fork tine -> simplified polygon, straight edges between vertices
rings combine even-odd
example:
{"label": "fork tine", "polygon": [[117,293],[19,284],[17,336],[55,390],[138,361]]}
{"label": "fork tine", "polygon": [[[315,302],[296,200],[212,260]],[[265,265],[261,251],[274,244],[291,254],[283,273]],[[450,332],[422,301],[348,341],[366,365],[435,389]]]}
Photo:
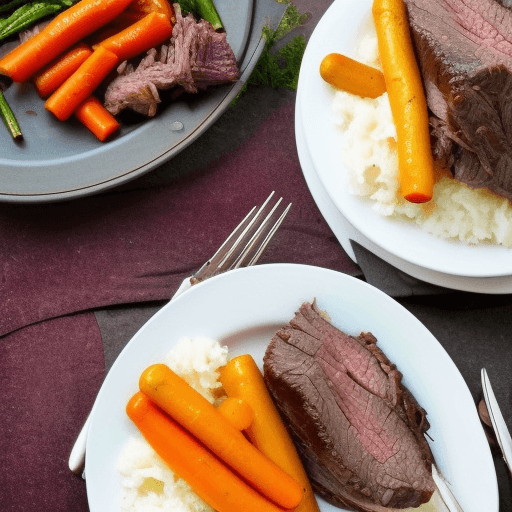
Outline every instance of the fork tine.
{"label": "fork tine", "polygon": [[[261,240],[262,236],[256,237],[246,247],[243,254],[241,256],[238,266],[242,266],[243,261],[249,258],[249,261],[243,266],[251,266],[257,263],[262,256],[270,241],[277,230],[283,221],[292,205],[290,202],[288,205],[268,231],[262,241],[259,245],[255,244]],[[266,232],[263,229],[260,235]]]}
{"label": "fork tine", "polygon": [[276,211],[281,202],[281,197],[273,207],[269,203],[274,194],[274,190],[265,201],[262,206],[258,208],[254,207],[223,243],[211,259],[207,261],[191,279],[192,284],[202,281],[214,275],[231,269],[255,264],[260,258],[269,242],[283,220],[291,206],[291,202],[282,214],[276,219]]}

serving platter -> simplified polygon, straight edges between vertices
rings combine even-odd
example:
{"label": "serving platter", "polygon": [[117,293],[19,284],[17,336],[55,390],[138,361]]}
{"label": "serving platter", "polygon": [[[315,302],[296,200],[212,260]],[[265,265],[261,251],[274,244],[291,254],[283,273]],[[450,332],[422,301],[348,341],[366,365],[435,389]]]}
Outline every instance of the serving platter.
{"label": "serving platter", "polygon": [[[121,478],[115,469],[118,457],[131,436],[140,435],[125,413],[125,404],[137,390],[138,376],[149,365],[160,361],[182,337],[210,337],[229,347],[229,357],[250,352],[261,367],[263,354],[273,334],[290,320],[302,302],[316,299],[320,308],[327,311],[335,325],[352,335],[370,330],[377,338],[382,349],[404,374],[404,382],[428,413],[432,449],[439,468],[446,477],[465,512],[498,511],[498,492],[493,460],[470,393],[459,371],[437,340],[414,316],[387,295],[359,280],[331,270],[311,266],[288,264],[270,264],[241,269],[220,275],[195,286],[165,306],[144,325],[123,350],[109,372],[101,388],[91,414],[91,423],[87,441],[85,473],[90,512],[120,511]],[[333,512],[342,510],[319,499],[321,512]]]}
{"label": "serving platter", "polygon": [[479,278],[512,276],[512,249],[490,244],[471,245],[456,241],[442,239],[426,233],[412,223],[379,215],[371,207],[370,203],[351,194],[348,187],[349,170],[343,164],[341,150],[344,136],[336,128],[332,106],[334,91],[320,78],[319,69],[321,61],[327,54],[335,52],[353,55],[356,43],[371,24],[371,0],[336,0],[325,13],[317,25],[308,43],[302,63],[299,80],[297,104],[300,111],[305,142],[318,177],[333,203],[350,225],[372,245],[379,248],[392,259],[443,275]]}
{"label": "serving platter", "polygon": [[[227,108],[256,64],[262,48],[259,44],[261,28],[266,16],[273,17],[277,9],[268,7],[268,0],[216,0],[217,9],[226,29],[227,37],[241,68],[242,76],[239,82],[212,88],[194,97],[176,101],[165,107],[155,118],[128,125],[123,125],[118,136],[103,144],[76,120],[60,122],[44,108],[44,104],[30,84],[14,84],[6,91],[5,95],[18,120],[24,134],[24,141],[18,144],[13,141],[5,128],[0,125],[0,201],[13,202],[43,202],[74,198],[111,188],[143,174],[171,158],[201,135]],[[258,10],[256,3],[262,4]]]}

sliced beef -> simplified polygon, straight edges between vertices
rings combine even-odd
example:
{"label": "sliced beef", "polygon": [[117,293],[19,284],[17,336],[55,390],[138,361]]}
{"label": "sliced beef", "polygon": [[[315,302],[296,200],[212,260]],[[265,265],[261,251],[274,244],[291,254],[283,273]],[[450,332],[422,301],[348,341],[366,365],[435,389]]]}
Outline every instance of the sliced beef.
{"label": "sliced beef", "polygon": [[434,116],[431,121],[435,156],[449,164],[456,179],[475,188],[487,188],[512,200],[512,12],[509,0],[405,0],[419,63],[424,80],[428,104]]}
{"label": "sliced beef", "polygon": [[163,45],[158,49],[151,49],[136,68],[125,62],[118,69],[119,74],[108,86],[105,96],[105,107],[114,115],[127,108],[148,116],[154,116],[161,99],[158,91],[174,88],[190,93],[195,93],[210,86],[236,81],[239,77],[239,70],[236,58],[226,38],[226,32],[217,32],[210,23],[204,20],[197,22],[192,14],[183,17],[178,4],[174,4],[176,19],[169,45]]}
{"label": "sliced beef", "polygon": [[377,346],[375,337],[367,332],[355,338],[337,329],[324,318],[314,303],[304,303],[289,325],[278,331],[267,348],[264,359],[264,374],[267,385],[285,419],[296,442],[316,491],[335,505],[358,511],[383,511],[392,508],[416,507],[429,500],[434,490],[431,474],[432,454],[423,434],[429,427],[425,412],[401,382],[402,375]]}

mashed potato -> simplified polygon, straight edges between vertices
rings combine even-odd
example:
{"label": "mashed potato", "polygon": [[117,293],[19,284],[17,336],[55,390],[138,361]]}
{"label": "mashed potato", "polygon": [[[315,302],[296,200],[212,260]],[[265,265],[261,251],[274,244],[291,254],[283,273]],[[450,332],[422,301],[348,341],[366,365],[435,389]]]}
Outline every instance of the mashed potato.
{"label": "mashed potato", "polygon": [[[142,436],[129,439],[118,460],[118,470],[122,476],[122,510],[129,512],[214,512],[212,508],[199,499],[184,480],[178,478],[160,458]],[[161,362],[165,363],[175,372],[186,380],[193,388],[204,396],[207,400],[216,405],[219,400],[218,391],[221,386],[217,379],[217,369],[227,363],[227,347],[223,347],[216,341],[207,338],[181,339],[177,344]]]}
{"label": "mashed potato", "polygon": [[[424,204],[413,204],[403,199],[398,193],[398,168],[396,148],[396,134],[387,93],[376,99],[366,99],[341,91],[336,91],[333,106],[337,124],[344,135],[344,143],[341,154],[343,161],[351,172],[349,186],[352,194],[366,198],[370,201],[374,210],[381,215],[401,217],[415,223],[431,234],[448,239],[457,239],[469,244],[484,243],[501,244],[512,248],[512,207],[508,200],[500,197],[485,189],[473,189],[446,176],[440,178],[436,183],[433,200]],[[373,27],[360,42],[353,58],[378,69],[382,69],[379,59],[377,38]]]}

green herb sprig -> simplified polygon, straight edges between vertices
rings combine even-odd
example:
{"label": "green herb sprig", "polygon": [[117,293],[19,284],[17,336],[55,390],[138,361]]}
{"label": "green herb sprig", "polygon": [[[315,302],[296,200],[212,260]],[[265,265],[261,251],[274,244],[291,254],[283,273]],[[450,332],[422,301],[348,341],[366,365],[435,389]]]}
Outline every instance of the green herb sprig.
{"label": "green herb sprig", "polygon": [[302,15],[290,0],[282,0],[283,3],[289,4],[277,28],[273,30],[266,25],[263,29],[263,35],[265,39],[265,46],[255,68],[237,96],[233,101],[232,105],[236,104],[240,96],[252,85],[265,85],[274,88],[284,88],[292,90],[297,89],[300,68],[306,45],[306,38],[302,35],[296,36],[277,51],[272,50],[275,44],[294,29],[302,25],[308,16],[307,12]]}

